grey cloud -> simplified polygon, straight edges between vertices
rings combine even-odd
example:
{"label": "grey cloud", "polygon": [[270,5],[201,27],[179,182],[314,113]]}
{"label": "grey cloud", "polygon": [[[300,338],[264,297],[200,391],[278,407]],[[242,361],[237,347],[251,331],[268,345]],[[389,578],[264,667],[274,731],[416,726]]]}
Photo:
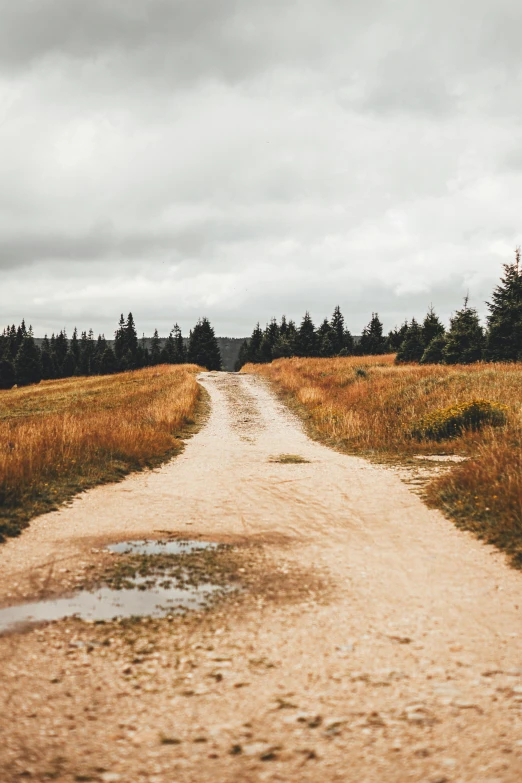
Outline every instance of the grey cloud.
{"label": "grey cloud", "polygon": [[102,227],[84,235],[68,235],[64,233],[58,233],[26,236],[0,237],[0,270],[36,265],[43,262],[65,260],[69,263],[118,258],[129,259],[145,258],[159,252],[168,252],[174,259],[198,252],[202,252],[206,243],[204,235],[188,230],[169,235],[160,235],[152,233],[132,233],[121,235]]}
{"label": "grey cloud", "polygon": [[522,176],[520,150],[522,57],[517,36],[522,8],[516,0],[422,3],[405,0],[264,0],[141,0],[0,0],[0,314],[14,321],[24,316],[41,331],[54,322],[112,330],[114,314],[132,308],[144,329],[154,324],[165,330],[176,316],[187,325],[200,314],[210,315],[221,333],[244,334],[258,317],[262,322],[282,311],[299,318],[307,307],[318,319],[339,302],[353,313],[353,331],[361,329],[373,309],[379,310],[388,328],[408,315],[422,315],[431,300],[443,315],[458,306],[467,287],[482,309],[496,272],[520,240]]}

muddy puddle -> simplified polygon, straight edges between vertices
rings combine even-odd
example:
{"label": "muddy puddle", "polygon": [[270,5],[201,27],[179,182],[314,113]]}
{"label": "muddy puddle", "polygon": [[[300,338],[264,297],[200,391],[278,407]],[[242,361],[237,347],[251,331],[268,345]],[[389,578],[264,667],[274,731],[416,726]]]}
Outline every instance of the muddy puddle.
{"label": "muddy puddle", "polygon": [[214,550],[218,548],[218,544],[210,542],[193,540],[182,540],[178,539],[165,541],[161,540],[147,540],[127,541],[105,547],[110,551],[121,554],[158,555],[179,555],[190,554],[197,551],[210,550]]}
{"label": "muddy puddle", "polygon": [[[179,570],[180,557],[204,551],[218,549],[218,545],[210,542],[196,541],[126,541],[106,548],[122,557],[125,564],[125,555],[131,556],[133,560],[139,555],[149,560],[162,555],[162,568],[160,572],[143,575],[136,573],[126,577],[122,587],[103,586],[93,590],[84,590],[74,594],[0,609],[0,634],[21,630],[29,626],[74,617],[88,622],[107,621],[135,617],[150,617],[157,618],[206,608],[217,594],[227,592],[229,588],[222,584],[216,584],[211,581],[192,580],[186,569]],[[171,562],[177,576],[165,569],[165,555]]]}

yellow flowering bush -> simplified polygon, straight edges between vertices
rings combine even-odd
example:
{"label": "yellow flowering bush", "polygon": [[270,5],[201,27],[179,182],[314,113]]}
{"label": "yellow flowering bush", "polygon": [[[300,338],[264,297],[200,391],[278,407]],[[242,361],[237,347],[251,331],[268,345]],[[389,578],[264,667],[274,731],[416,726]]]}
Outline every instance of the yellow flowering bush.
{"label": "yellow flowering bush", "polygon": [[483,399],[470,400],[447,408],[434,410],[421,418],[412,431],[412,435],[419,440],[441,440],[458,436],[465,431],[478,431],[483,425],[500,426],[505,424],[507,420],[506,414],[507,406],[503,404]]}

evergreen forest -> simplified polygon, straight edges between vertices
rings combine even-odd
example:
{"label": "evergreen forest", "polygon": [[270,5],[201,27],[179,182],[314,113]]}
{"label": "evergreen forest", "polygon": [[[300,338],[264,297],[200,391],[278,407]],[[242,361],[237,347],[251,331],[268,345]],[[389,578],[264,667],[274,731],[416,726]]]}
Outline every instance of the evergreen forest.
{"label": "evergreen forest", "polygon": [[[239,370],[245,363],[267,363],[282,357],[324,357],[396,353],[396,363],[449,364],[468,364],[478,362],[522,362],[522,273],[520,248],[516,249],[514,263],[505,264],[502,277],[492,293],[485,325],[481,324],[477,311],[465,297],[462,308],[453,314],[446,328],[431,306],[421,323],[413,318],[385,334],[378,313],[374,313],[360,336],[353,336],[346,327],[344,317],[339,306],[316,327],[307,311],[298,325],[283,315],[279,322],[274,318],[262,330],[258,322],[250,336],[241,346],[235,369]],[[38,346],[31,327],[23,323],[6,327],[0,337],[0,390],[37,383],[43,380],[69,377],[110,374],[160,364],[194,363],[214,371],[222,368],[220,350],[214,330],[207,318],[200,319],[185,339],[177,323],[166,339],[161,339],[155,329],[152,338],[138,337],[133,315],[129,313],[126,320],[122,314],[112,341],[101,335],[95,338],[93,331],[78,333],[76,327],[69,339],[64,329],[43,339]]]}
{"label": "evergreen forest", "polygon": [[161,364],[182,364],[187,362],[197,364],[211,370],[221,370],[221,356],[214,330],[207,318],[200,319],[189,334],[188,340],[184,339],[179,326],[175,324],[168,337],[162,341],[156,329],[149,340],[138,336],[133,316],[131,312],[126,319],[121,315],[113,340],[108,342],[102,334],[95,338],[92,330],[79,334],[76,328],[69,339],[65,330],[44,338],[39,347],[34,337],[32,328],[23,321],[18,327],[14,325],[7,327],[0,336],[0,388],[9,389],[15,384],[19,386],[38,383],[42,380],[64,378],[74,376],[104,375]]}
{"label": "evergreen forest", "polygon": [[480,361],[495,362],[522,362],[522,274],[520,251],[517,247],[514,263],[504,265],[504,272],[487,305],[488,313],[485,327],[481,324],[476,308],[470,307],[467,296],[461,309],[454,313],[447,329],[430,306],[422,323],[413,318],[385,334],[378,314],[374,313],[359,337],[354,337],[345,326],[345,320],[338,305],[329,319],[325,318],[317,328],[307,311],[299,325],[283,316],[279,322],[273,318],[263,331],[258,323],[249,338],[241,347],[236,369],[240,369],[245,363],[267,363],[282,357],[324,357],[396,353],[396,363],[449,364],[468,364]]}

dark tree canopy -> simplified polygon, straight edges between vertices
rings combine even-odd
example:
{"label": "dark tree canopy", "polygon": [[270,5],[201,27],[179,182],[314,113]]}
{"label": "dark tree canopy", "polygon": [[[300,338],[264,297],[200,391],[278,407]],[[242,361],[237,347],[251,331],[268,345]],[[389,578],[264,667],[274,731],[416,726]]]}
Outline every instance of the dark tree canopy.
{"label": "dark tree canopy", "polygon": [[202,318],[190,332],[188,355],[189,362],[205,367],[210,371],[221,369],[221,356],[214,330],[207,318]]}
{"label": "dark tree canopy", "polygon": [[379,318],[378,313],[372,313],[372,317],[368,325],[364,328],[358,348],[358,353],[365,355],[377,355],[385,353],[386,349],[386,341],[383,335],[383,326]]}
{"label": "dark tree canopy", "polygon": [[41,383],[42,375],[42,369],[40,352],[35,343],[32,334],[28,333],[23,338],[15,360],[15,372],[17,385],[22,386]]}
{"label": "dark tree canopy", "polygon": [[396,360],[398,363],[405,362],[419,362],[425,350],[425,345],[423,337],[423,328],[417,322],[415,318],[413,318],[406,331],[405,337],[398,350]]}
{"label": "dark tree canopy", "polygon": [[467,364],[479,361],[483,358],[484,340],[484,333],[476,309],[468,307],[468,300],[466,296],[463,308],[455,313],[450,320],[450,327],[446,336],[446,340],[443,352],[443,361],[447,364]]}
{"label": "dark tree canopy", "polygon": [[489,311],[488,320],[488,330],[486,350],[486,358],[491,361],[509,361],[513,362],[522,360],[522,269],[520,261],[520,248],[516,249],[515,263],[504,265],[504,273],[499,284],[492,293],[491,302],[487,303]]}

